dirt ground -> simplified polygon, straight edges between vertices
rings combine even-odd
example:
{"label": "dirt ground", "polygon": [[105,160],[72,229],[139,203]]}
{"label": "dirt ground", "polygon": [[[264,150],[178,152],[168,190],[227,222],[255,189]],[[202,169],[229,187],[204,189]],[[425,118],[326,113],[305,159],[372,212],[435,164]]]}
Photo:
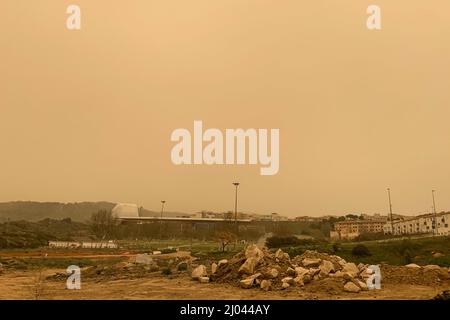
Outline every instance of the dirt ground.
{"label": "dirt ground", "polygon": [[450,289],[450,283],[446,282],[438,285],[420,285],[396,283],[382,283],[382,289],[357,293],[347,293],[340,291],[334,291],[332,285],[324,283],[306,287],[302,289],[294,288],[283,291],[272,291],[266,292],[259,289],[240,289],[231,285],[214,283],[202,284],[192,280],[186,273],[169,276],[165,276],[158,273],[153,273],[140,279],[104,280],[100,282],[90,279],[82,280],[82,286],[80,290],[68,290],[64,279],[58,280],[50,280],[46,277],[65,270],[56,270],[38,271],[9,271],[0,275],[0,299],[40,299],[44,300],[59,299],[146,299],[150,300],[179,299],[205,300],[214,299],[228,300],[233,299],[243,300],[250,299],[260,300],[269,299],[287,299],[291,300],[324,299],[431,299],[440,292]]}

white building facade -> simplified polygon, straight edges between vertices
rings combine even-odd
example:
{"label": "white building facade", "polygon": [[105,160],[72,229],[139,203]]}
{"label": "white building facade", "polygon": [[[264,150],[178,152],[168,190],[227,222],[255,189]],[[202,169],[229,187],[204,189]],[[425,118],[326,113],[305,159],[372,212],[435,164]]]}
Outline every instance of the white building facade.
{"label": "white building facade", "polygon": [[[391,224],[390,220],[384,225],[383,230],[385,234],[403,235],[404,234],[425,234],[446,235],[450,235],[450,212],[444,212],[436,214],[436,229],[434,222],[435,218],[434,214],[429,214],[395,221]],[[393,225],[393,233],[391,230]]]}

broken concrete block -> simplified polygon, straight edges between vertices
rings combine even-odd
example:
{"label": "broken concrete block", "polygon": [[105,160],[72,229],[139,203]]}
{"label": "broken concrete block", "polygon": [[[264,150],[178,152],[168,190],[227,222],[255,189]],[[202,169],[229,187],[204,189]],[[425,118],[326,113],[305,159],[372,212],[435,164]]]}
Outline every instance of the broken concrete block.
{"label": "broken concrete block", "polygon": [[357,266],[353,263],[346,263],[343,268],[341,272],[348,273],[353,277],[355,277],[359,274],[359,270]]}
{"label": "broken concrete block", "polygon": [[228,264],[228,260],[227,259],[223,259],[219,261],[218,264],[218,268],[222,267],[223,266]]}
{"label": "broken concrete block", "polygon": [[249,274],[253,274],[256,266],[258,262],[258,259],[254,257],[249,257],[239,269],[238,272],[240,273]]}
{"label": "broken concrete block", "polygon": [[203,265],[199,265],[199,266],[195,268],[192,272],[191,277],[194,279],[199,279],[201,277],[206,277],[207,275],[207,271],[205,266]]}
{"label": "broken concrete block", "polygon": [[357,285],[350,281],[351,282],[347,282],[344,286],[344,291],[348,292],[357,293],[361,291],[361,288],[357,286]]}
{"label": "broken concrete block", "polygon": [[323,260],[319,267],[320,271],[320,274],[324,275],[322,276],[327,276],[330,272],[334,272],[335,271],[333,263],[329,261],[325,260]]}
{"label": "broken concrete block", "polygon": [[269,280],[262,280],[260,284],[260,288],[263,290],[267,291],[270,290],[271,286],[271,281]]}
{"label": "broken concrete block", "polygon": [[318,267],[320,265],[321,261],[321,259],[314,259],[306,258],[302,260],[302,265],[307,268],[316,267]]}

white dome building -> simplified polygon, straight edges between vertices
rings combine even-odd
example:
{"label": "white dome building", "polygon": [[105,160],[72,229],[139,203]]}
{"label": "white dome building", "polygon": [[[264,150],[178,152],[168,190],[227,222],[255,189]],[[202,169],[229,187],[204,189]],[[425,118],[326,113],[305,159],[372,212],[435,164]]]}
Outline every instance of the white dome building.
{"label": "white dome building", "polygon": [[139,208],[136,204],[118,203],[112,210],[112,216],[115,218],[139,218]]}

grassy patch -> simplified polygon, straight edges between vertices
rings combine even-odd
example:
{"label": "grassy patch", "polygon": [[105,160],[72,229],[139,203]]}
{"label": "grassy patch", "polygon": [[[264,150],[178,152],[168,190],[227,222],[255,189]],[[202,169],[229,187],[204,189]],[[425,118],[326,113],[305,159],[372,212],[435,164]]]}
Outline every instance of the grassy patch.
{"label": "grassy patch", "polygon": [[[450,267],[450,237],[438,237],[434,238],[410,239],[385,241],[347,242],[343,242],[336,246],[330,243],[318,242],[313,244],[284,248],[291,256],[300,255],[306,250],[315,250],[332,254],[337,254],[348,261],[372,264],[386,263],[394,265],[404,265],[410,263],[416,263],[420,265],[435,264],[446,267]],[[359,244],[363,244],[370,252],[371,256],[355,256],[353,253],[354,248]],[[433,257],[433,252],[441,252],[444,256],[437,258]]]}

